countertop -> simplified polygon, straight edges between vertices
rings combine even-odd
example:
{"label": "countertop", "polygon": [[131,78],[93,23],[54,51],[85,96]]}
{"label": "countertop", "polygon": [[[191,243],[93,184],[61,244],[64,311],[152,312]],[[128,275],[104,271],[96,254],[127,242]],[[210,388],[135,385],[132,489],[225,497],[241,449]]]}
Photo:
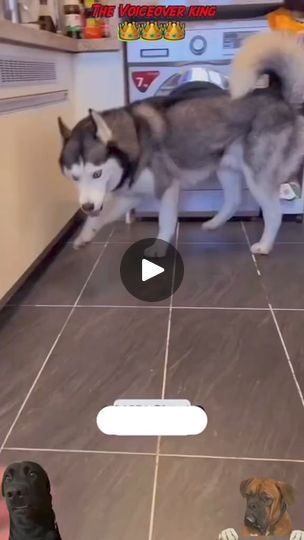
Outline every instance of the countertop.
{"label": "countertop", "polygon": [[29,27],[19,24],[11,23],[10,21],[0,20],[0,43],[8,43],[33,47],[38,48],[50,49],[72,53],[99,52],[119,51],[121,47],[121,42],[115,37],[91,40],[82,39],[78,40]]}
{"label": "countertop", "polygon": [[[99,52],[119,51],[123,44],[115,37],[106,38],[94,40],[78,40],[29,27],[19,24],[15,24],[5,20],[0,20],[0,42],[49,49],[72,53]],[[245,6],[223,6],[219,8],[215,19],[232,19],[251,18],[263,16],[281,5],[278,1],[278,4],[271,4],[257,5],[253,4]],[[112,27],[112,32],[116,33],[116,28]],[[132,20],[141,20],[133,18]]]}

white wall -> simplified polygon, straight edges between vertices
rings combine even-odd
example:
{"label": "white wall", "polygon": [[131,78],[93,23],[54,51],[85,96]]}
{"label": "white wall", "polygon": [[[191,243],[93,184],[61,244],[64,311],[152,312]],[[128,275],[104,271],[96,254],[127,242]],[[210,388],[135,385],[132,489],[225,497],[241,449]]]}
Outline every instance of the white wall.
{"label": "white wall", "polygon": [[87,115],[89,107],[98,110],[102,110],[123,105],[125,101],[123,54],[121,50],[116,52],[87,53],[74,55],[74,88],[75,118],[77,120]]}

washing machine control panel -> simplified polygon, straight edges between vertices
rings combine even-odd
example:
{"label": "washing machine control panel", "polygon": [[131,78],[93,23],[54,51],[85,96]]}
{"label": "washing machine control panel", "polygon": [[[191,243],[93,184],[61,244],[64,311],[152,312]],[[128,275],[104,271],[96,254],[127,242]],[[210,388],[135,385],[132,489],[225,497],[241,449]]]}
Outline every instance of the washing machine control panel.
{"label": "washing machine control panel", "polygon": [[205,37],[201,35],[197,35],[193,37],[192,37],[190,41],[190,51],[195,55],[200,55],[204,54],[207,48],[207,41]]}
{"label": "washing machine control panel", "polygon": [[139,40],[127,43],[127,64],[137,63],[148,64],[159,64],[175,62],[180,62],[193,60],[197,62],[201,60],[208,61],[227,61],[231,60],[239,49],[243,41],[251,34],[262,31],[269,31],[267,21],[263,21],[258,22],[254,21],[225,21],[225,23],[197,23],[196,28],[190,26],[186,27],[186,34],[184,39],[176,42],[171,42],[167,40],[149,41]]}

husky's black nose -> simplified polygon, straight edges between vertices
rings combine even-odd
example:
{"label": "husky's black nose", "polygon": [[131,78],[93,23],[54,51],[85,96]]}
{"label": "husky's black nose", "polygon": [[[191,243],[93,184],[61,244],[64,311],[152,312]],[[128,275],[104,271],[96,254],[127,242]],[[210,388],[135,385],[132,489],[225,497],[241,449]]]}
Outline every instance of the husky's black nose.
{"label": "husky's black nose", "polygon": [[85,203],[81,206],[82,210],[86,213],[89,213],[93,211],[94,209],[94,204],[89,202]]}

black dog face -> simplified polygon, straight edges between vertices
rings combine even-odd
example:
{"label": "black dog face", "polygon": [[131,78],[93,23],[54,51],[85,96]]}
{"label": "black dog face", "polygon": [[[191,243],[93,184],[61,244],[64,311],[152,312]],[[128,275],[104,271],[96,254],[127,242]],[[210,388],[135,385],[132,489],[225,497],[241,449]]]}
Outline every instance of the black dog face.
{"label": "black dog face", "polygon": [[2,483],[2,495],[4,496],[10,515],[20,514],[29,515],[42,513],[46,510],[51,508],[51,504],[50,483],[47,474],[39,464],[32,462],[22,462],[9,465],[5,471]]}

